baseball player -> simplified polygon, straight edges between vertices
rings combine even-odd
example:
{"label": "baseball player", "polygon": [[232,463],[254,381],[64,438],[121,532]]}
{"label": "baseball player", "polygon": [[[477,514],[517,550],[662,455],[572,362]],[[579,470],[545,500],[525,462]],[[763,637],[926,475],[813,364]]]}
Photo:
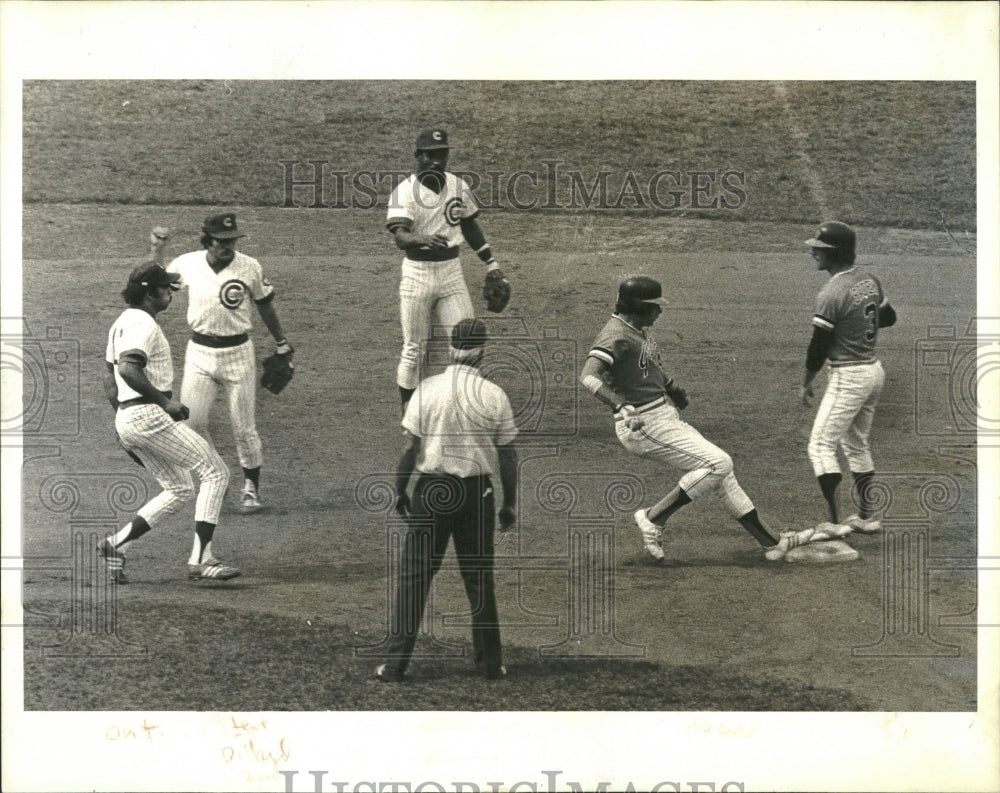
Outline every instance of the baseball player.
{"label": "baseball player", "polygon": [[440,325],[448,332],[461,319],[475,316],[459,258],[459,247],[463,238],[487,267],[485,291],[494,283],[509,286],[476,219],[479,209],[470,185],[446,170],[449,152],[448,135],[442,128],[420,132],[416,142],[416,171],[394,189],[389,200],[386,225],[398,248],[405,252],[399,291],[403,344],[397,371],[397,379],[403,411],[418,382],[422,342],[430,336],[432,312],[436,310]]}
{"label": "baseball player", "polygon": [[204,250],[183,254],[172,261],[166,269],[181,276],[181,285],[189,288],[187,320],[192,332],[186,351],[181,397],[190,410],[189,425],[207,438],[210,412],[219,387],[225,391],[239,459],[244,475],[240,506],[242,513],[258,512],[262,505],[259,497],[262,444],[255,423],[256,362],[254,345],[249,335],[252,326],[250,304],[252,300],[277,346],[277,354],[291,357],[294,352],[283,331],[273,303],[275,292],[257,260],[235,250],[236,239],[246,236],[238,230],[235,213],[227,212],[208,217],[203,226],[201,241]]}
{"label": "baseball player", "polygon": [[230,473],[219,455],[204,438],[182,422],[189,415],[186,406],[172,395],[173,370],[170,347],[155,317],[170,304],[180,276],[168,273],[152,260],[133,269],[122,295],[129,307],[116,319],[109,332],[106,353],[105,394],[116,412],[115,427],[121,443],[159,482],[164,490],[138,510],[134,518],[118,532],[103,539],[97,549],[115,583],[126,584],[124,547],[156,526],[193,496],[192,471],[200,478],[196,504],[194,540],[189,563],[189,578],[225,580],[240,576],[240,571],[217,560],[212,553],[212,541]]}
{"label": "baseball player", "polygon": [[813,395],[812,382],[828,359],[830,368],[827,387],[815,418],[808,445],[808,455],[833,523],[838,523],[836,492],[841,479],[837,448],[843,449],[852,475],[854,495],[860,510],[842,524],[864,534],[880,531],[881,521],[872,514],[870,486],[874,476],[874,465],[870,445],[870,434],[876,408],[885,380],[885,372],[875,353],[879,328],[893,325],[897,317],[878,278],[855,267],[856,236],[853,229],[841,222],[831,221],[822,224],[813,238],[806,240],[819,271],[826,271],[830,278],[817,296],[815,313],[812,318],[813,333],[808,347],[804,377],[799,396],[806,406]]}
{"label": "baseball player", "polygon": [[633,454],[677,467],[685,472],[675,488],[651,507],[639,510],[633,515],[647,551],[657,562],[664,559],[661,541],[663,525],[680,507],[708,494],[719,494],[732,515],[765,549],[765,556],[770,559],[782,558],[786,550],[797,542],[790,532],[781,544],[762,522],[755,507],[736,479],[731,458],[727,453],[707,440],[693,427],[680,419],[678,411],[688,406],[687,392],[664,374],[659,347],[648,331],[666,304],[660,283],[648,276],[629,277],[620,284],[615,312],[595,340],[582,369],[580,383],[613,411],[616,435],[623,446]]}

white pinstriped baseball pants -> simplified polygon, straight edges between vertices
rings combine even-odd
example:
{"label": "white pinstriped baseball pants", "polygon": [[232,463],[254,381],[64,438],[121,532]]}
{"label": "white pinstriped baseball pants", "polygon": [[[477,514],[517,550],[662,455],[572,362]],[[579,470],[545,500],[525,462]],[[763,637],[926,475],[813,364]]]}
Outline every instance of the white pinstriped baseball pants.
{"label": "white pinstriped baseball pants", "polygon": [[755,507],[734,476],[732,459],[725,451],[705,439],[697,429],[680,419],[677,408],[670,402],[640,414],[645,425],[635,432],[630,431],[622,420],[616,420],[615,429],[618,439],[628,451],[641,457],[667,463],[686,471],[677,483],[693,500],[713,492],[719,493],[732,516],[739,519]]}
{"label": "white pinstriped baseball pants", "polygon": [[187,346],[180,401],[189,408],[190,414],[187,424],[212,443],[209,427],[211,410],[219,388],[223,389],[227,402],[239,460],[242,467],[250,469],[260,467],[263,461],[262,444],[255,422],[255,399],[256,377],[255,348],[252,339],[243,344],[226,348],[213,348],[190,341]]}
{"label": "white pinstriped baseball pants", "polygon": [[808,456],[816,476],[841,472],[837,454],[838,447],[843,448],[851,472],[862,473],[875,470],[870,447],[870,436],[876,408],[885,382],[885,372],[879,360],[870,363],[848,366],[830,366],[827,386],[814,421],[807,449]]}
{"label": "white pinstriped baseball pants", "polygon": [[159,405],[139,405],[118,410],[115,421],[116,429],[124,445],[133,450],[164,489],[137,511],[152,527],[177,510],[194,495],[192,472],[198,475],[200,481],[195,510],[195,520],[217,524],[221,507],[229,480],[229,471],[222,459],[208,441],[182,422],[175,422]]}
{"label": "white pinstriped baseball pants", "polygon": [[397,384],[403,388],[412,389],[418,386],[422,343],[430,337],[432,313],[436,310],[439,324],[450,334],[452,328],[462,319],[475,316],[459,258],[438,262],[415,261],[405,258],[402,263],[402,275],[399,289],[400,315],[403,337],[403,344],[397,371]]}

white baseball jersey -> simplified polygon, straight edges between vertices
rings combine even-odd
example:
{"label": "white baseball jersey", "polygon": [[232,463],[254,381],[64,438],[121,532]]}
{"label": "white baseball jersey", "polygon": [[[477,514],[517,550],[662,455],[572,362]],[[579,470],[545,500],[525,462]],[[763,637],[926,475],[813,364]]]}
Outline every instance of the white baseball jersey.
{"label": "white baseball jersey", "polygon": [[236,251],[234,261],[217,273],[208,263],[205,250],[184,254],[172,261],[166,270],[181,274],[181,284],[189,288],[188,324],[195,333],[216,336],[232,336],[248,332],[252,329],[250,300],[261,303],[273,298],[274,290],[269,280],[264,277],[261,264],[255,259]]}
{"label": "white baseball jersey", "polygon": [[[448,238],[448,250],[459,247],[463,240],[460,225],[461,219],[470,219],[478,216],[479,208],[470,185],[450,172],[445,172],[445,187],[439,194],[423,185],[413,173],[391,193],[387,211],[387,227],[392,232],[401,219],[409,220],[414,233],[432,235],[439,234]],[[429,257],[435,260],[442,258],[439,251],[428,251]],[[411,259],[418,260],[422,258],[416,251],[409,254]],[[452,257],[456,254],[452,250],[448,257]]]}
{"label": "white baseball jersey", "polygon": [[420,383],[408,404],[401,426],[422,440],[420,454],[416,467],[419,472],[451,474],[462,478],[490,474],[496,456],[495,445],[507,445],[515,440],[517,432],[509,399],[501,387],[482,377],[475,367],[462,364],[451,364],[442,373],[427,378]]}
{"label": "white baseball jersey", "polygon": [[128,385],[119,374],[118,364],[123,356],[133,356],[145,363],[146,376],[153,387],[164,392],[172,389],[173,369],[169,344],[157,322],[148,312],[137,308],[128,308],[119,316],[110,329],[106,351],[106,361],[113,365],[119,401],[134,399],[142,396]]}

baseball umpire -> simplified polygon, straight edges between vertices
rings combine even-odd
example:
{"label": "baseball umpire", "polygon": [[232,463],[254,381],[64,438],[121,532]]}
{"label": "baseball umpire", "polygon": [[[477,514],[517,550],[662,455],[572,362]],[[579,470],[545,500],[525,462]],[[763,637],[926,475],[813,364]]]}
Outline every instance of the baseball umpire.
{"label": "baseball umpire", "polygon": [[754,505],[739,484],[733,472],[733,461],[727,453],[707,440],[693,427],[680,419],[678,411],[689,405],[686,392],[663,372],[659,347],[647,329],[656,321],[667,302],[662,296],[661,283],[649,277],[635,275],[620,283],[615,312],[596,338],[582,369],[580,383],[598,399],[613,409],[616,435],[626,450],[641,457],[670,464],[686,472],[671,491],[651,507],[639,510],[633,515],[647,551],[657,562],[664,559],[661,541],[663,525],[682,506],[705,495],[719,493],[732,516],[766,549],[765,556],[770,559],[782,558],[793,540],[791,536],[779,547],[779,541],[762,522]]}
{"label": "baseball umpire", "polygon": [[190,409],[189,425],[207,438],[211,408],[220,387],[225,391],[238,455],[244,476],[240,507],[245,514],[260,511],[260,473],[263,460],[262,444],[255,422],[256,359],[254,345],[249,333],[252,327],[249,304],[253,302],[276,344],[276,354],[270,358],[281,362],[285,376],[274,386],[269,369],[262,383],[276,393],[291,379],[293,350],[283,331],[274,305],[275,291],[257,260],[235,250],[236,240],[246,235],[240,233],[233,211],[209,216],[203,224],[201,242],[204,250],[183,254],[170,263],[166,270],[181,275],[181,285],[189,287],[188,323],[192,332],[186,351],[181,396]]}
{"label": "baseball umpire", "polygon": [[837,454],[838,447],[843,450],[852,474],[854,495],[859,511],[847,518],[843,525],[863,534],[880,531],[882,521],[873,515],[870,485],[874,477],[874,463],[871,452],[870,435],[876,409],[885,380],[885,371],[875,353],[879,329],[895,324],[897,314],[890,304],[879,279],[855,266],[856,233],[843,222],[829,221],[821,224],[814,236],[806,241],[818,270],[828,272],[829,279],[817,296],[812,323],[813,331],[807,352],[804,377],[799,397],[806,406],[813,395],[812,385],[815,377],[829,360],[828,384],[814,421],[808,445],[808,456],[834,524],[838,523],[836,492],[842,476]]}
{"label": "baseball umpire", "polygon": [[446,170],[449,154],[448,134],[440,128],[420,132],[416,142],[416,172],[396,186],[389,199],[386,225],[398,248],[405,252],[399,291],[403,344],[397,371],[397,379],[403,411],[418,382],[422,343],[430,337],[432,312],[436,311],[441,325],[449,332],[460,319],[474,317],[474,311],[459,259],[459,247],[463,238],[487,267],[483,293],[490,311],[501,312],[510,299],[510,288],[477,221],[479,209],[470,184]]}
{"label": "baseball umpire", "polygon": [[108,337],[104,383],[105,394],[116,412],[115,427],[121,443],[134,458],[154,475],[164,490],[138,510],[133,519],[114,535],[109,535],[98,545],[98,553],[105,561],[111,579],[119,584],[126,584],[124,547],[154,528],[194,495],[192,471],[200,478],[195,513],[195,535],[189,563],[189,578],[223,580],[240,576],[240,571],[217,560],[212,553],[212,541],[230,473],[219,455],[203,437],[183,423],[189,409],[172,395],[173,368],[169,344],[155,318],[169,306],[181,276],[168,273],[153,260],[134,268],[121,294],[128,306],[112,325]]}
{"label": "baseball umpire", "polygon": [[[409,520],[401,563],[387,662],[376,668],[376,677],[387,682],[402,681],[412,655],[429,590],[452,537],[463,582],[472,612],[472,635],[476,670],[493,681],[507,674],[502,664],[501,643],[494,583],[495,494],[490,473],[497,461],[504,498],[499,513],[501,530],[509,530],[515,522],[517,476],[516,429],[509,399],[501,388],[482,377],[478,371],[487,338],[486,326],[479,319],[462,319],[452,329],[450,351],[452,363],[443,373],[424,379],[416,389],[402,420],[406,442],[396,473],[397,512]],[[418,473],[412,497],[407,495],[408,481],[415,469]]]}

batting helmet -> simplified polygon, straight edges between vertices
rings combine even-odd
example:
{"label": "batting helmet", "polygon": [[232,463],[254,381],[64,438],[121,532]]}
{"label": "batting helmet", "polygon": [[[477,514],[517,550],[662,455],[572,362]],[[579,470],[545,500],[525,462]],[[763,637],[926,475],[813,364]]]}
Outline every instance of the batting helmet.
{"label": "batting helmet", "polygon": [[634,276],[626,279],[619,286],[616,308],[617,313],[638,313],[646,306],[658,305],[662,307],[668,305],[668,301],[662,297],[662,288],[660,283],[654,279],[644,276]]}
{"label": "batting helmet", "polygon": [[821,224],[814,237],[806,240],[805,244],[810,247],[830,250],[832,259],[841,262],[853,262],[855,257],[856,234],[848,225],[837,221],[829,221]]}

